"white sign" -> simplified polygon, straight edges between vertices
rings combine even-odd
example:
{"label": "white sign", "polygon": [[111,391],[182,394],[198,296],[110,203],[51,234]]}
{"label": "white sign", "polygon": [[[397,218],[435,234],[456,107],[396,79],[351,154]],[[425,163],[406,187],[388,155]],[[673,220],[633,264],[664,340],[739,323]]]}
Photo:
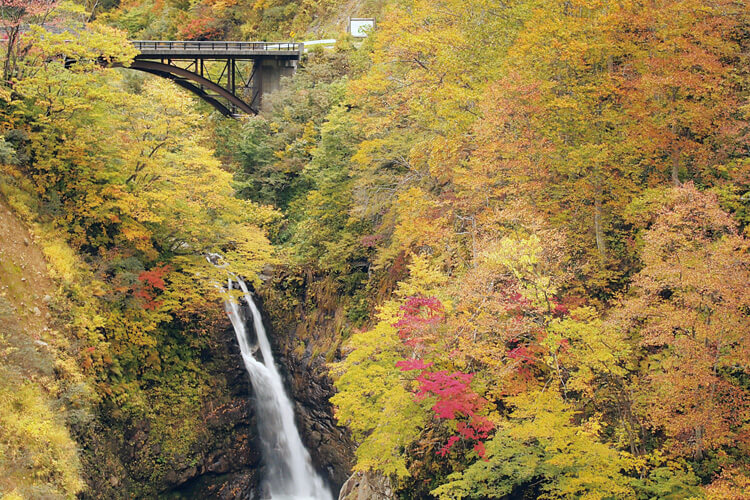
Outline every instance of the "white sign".
{"label": "white sign", "polygon": [[353,36],[362,38],[367,37],[368,33],[374,29],[375,19],[371,18],[350,18],[349,33]]}

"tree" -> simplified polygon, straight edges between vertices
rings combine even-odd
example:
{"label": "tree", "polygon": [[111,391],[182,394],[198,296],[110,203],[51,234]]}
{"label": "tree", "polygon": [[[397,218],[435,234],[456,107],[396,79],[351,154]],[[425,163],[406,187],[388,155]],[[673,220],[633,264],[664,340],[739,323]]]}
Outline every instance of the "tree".
{"label": "tree", "polygon": [[746,427],[750,418],[748,411],[749,394],[743,381],[750,370],[750,351],[746,335],[750,328],[750,293],[747,287],[750,277],[749,241],[738,233],[730,216],[720,209],[715,196],[699,192],[689,183],[663,193],[664,201],[644,235],[643,268],[634,278],[632,292],[616,313],[620,327],[627,330],[640,347],[647,369],[641,376],[639,391],[640,410],[653,430],[664,432],[667,439],[667,448],[672,454],[702,460],[707,453],[732,447],[748,450]]}
{"label": "tree", "polygon": [[391,307],[385,307],[380,314],[380,321],[374,328],[354,335],[349,343],[350,351],[345,360],[332,366],[332,375],[337,378],[335,384],[338,391],[331,399],[336,408],[336,420],[350,428],[359,444],[356,451],[357,461],[355,470],[366,471],[372,469],[381,471],[387,475],[394,474],[399,477],[409,476],[404,449],[415,440],[427,422],[427,413],[415,400],[412,393],[405,385],[402,373],[395,364],[404,357],[404,349],[395,329],[392,325],[395,321]]}
{"label": "tree", "polygon": [[3,69],[3,79],[6,83],[10,83],[12,77],[16,74],[19,56],[28,50],[28,45],[22,45],[24,30],[28,29],[29,24],[45,25],[49,15],[60,0],[0,0],[0,29],[4,32],[5,44],[5,55]]}
{"label": "tree", "polygon": [[737,153],[742,119],[735,113],[742,100],[742,84],[736,81],[736,67],[742,51],[742,42],[749,21],[746,6],[732,1],[667,0],[649,4],[626,2],[613,19],[615,43],[621,47],[625,55],[619,64],[617,76],[622,89],[624,110],[631,117],[627,125],[628,147],[631,160],[642,163],[645,176],[655,182],[671,181],[674,186],[691,179],[701,184],[710,184],[723,177],[722,164]]}
{"label": "tree", "polygon": [[500,498],[511,494],[515,488],[533,488],[531,482],[538,481],[539,498],[587,498],[596,499],[615,498],[632,499],[636,496],[621,472],[626,463],[614,449],[599,441],[600,424],[595,417],[575,424],[575,411],[556,390],[551,389],[523,394],[510,399],[515,408],[508,422],[503,425],[487,446],[487,461],[478,461],[463,472],[452,475],[450,481],[431,492],[442,500],[470,498]]}

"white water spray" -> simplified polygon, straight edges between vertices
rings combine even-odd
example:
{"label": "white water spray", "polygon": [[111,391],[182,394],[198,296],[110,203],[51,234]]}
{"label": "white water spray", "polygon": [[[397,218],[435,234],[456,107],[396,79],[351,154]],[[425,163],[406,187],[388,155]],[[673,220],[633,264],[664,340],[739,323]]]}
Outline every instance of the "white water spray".
{"label": "white water spray", "polygon": [[[226,299],[225,306],[234,328],[245,366],[249,374],[256,396],[256,406],[258,427],[266,469],[264,488],[273,500],[332,500],[332,496],[322,479],[314,470],[309,454],[302,442],[294,421],[293,405],[285,393],[281,377],[275,365],[270,344],[263,324],[261,315],[244,281],[238,277],[234,277],[243,293],[251,312],[258,343],[256,349],[251,344],[239,304],[235,300]],[[259,349],[262,360],[257,360],[254,355]],[[232,289],[233,281],[231,277],[228,282],[228,290]]]}

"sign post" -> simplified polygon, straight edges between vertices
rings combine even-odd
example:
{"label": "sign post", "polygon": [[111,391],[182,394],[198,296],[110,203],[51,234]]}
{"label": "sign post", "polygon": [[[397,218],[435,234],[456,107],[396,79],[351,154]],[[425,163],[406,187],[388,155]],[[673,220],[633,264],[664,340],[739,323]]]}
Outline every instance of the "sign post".
{"label": "sign post", "polygon": [[375,18],[349,18],[349,22],[348,31],[353,37],[362,38],[366,38],[371,31],[375,28]]}

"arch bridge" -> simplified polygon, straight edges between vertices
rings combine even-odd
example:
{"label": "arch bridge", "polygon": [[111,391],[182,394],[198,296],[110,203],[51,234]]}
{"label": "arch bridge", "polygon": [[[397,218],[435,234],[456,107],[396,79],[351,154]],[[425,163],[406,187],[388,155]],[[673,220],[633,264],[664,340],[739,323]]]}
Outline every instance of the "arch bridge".
{"label": "arch bridge", "polygon": [[257,114],[263,103],[263,96],[279,89],[281,76],[293,76],[304,49],[304,44],[291,42],[182,41],[149,41],[137,40],[132,42],[139,53],[131,64],[130,68],[172,80],[178,85],[192,92],[226,116],[236,116],[244,114]]}

